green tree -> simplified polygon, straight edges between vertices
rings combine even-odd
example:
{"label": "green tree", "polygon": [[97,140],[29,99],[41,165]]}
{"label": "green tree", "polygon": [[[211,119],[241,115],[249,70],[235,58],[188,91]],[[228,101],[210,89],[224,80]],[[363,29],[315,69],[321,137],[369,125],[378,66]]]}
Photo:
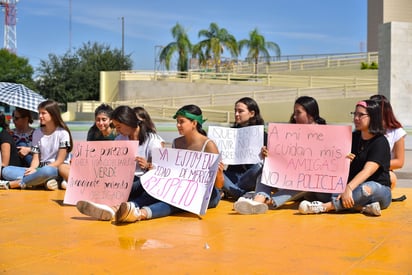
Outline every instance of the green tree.
{"label": "green tree", "polygon": [[276,57],[280,57],[281,52],[279,45],[274,42],[266,42],[265,37],[259,33],[258,29],[256,28],[249,33],[249,39],[244,39],[239,42],[239,49],[240,53],[244,47],[248,47],[248,52],[247,57],[250,61],[254,61],[255,67],[254,65],[254,70],[257,75],[258,62],[260,57],[264,58],[269,65],[270,61],[270,55],[269,50],[274,50]]}
{"label": "green tree", "polygon": [[37,86],[44,96],[55,100],[61,103],[72,102],[78,100],[99,100],[100,71],[107,71],[130,70],[132,67],[132,61],[129,55],[123,56],[121,50],[113,49],[106,45],[88,42],[84,44],[74,53],[67,52],[62,56],[58,56],[54,54],[49,54],[48,60],[41,60],[38,70],[38,77]]}
{"label": "green tree", "polygon": [[192,49],[192,45],[187,34],[186,30],[177,22],[176,25],[171,29],[172,35],[175,40],[164,47],[160,53],[159,58],[161,62],[165,62],[166,69],[170,71],[170,63],[173,56],[176,52],[178,55],[178,59],[177,70],[183,72],[188,71],[188,59]]}
{"label": "green tree", "polygon": [[29,64],[29,60],[27,58],[19,57],[16,54],[12,53],[5,49],[0,49],[0,82],[7,82],[23,84],[30,88],[34,88],[34,82],[32,78],[34,72],[33,67]]}
{"label": "green tree", "polygon": [[228,32],[225,28],[221,28],[215,23],[211,23],[208,30],[200,30],[198,34],[198,38],[204,37],[205,39],[201,41],[193,47],[193,52],[194,56],[198,56],[200,63],[204,62],[206,58],[207,59],[212,58],[215,66],[216,72],[220,72],[221,56],[225,48],[229,51],[232,57],[238,57],[238,46],[235,37]]}

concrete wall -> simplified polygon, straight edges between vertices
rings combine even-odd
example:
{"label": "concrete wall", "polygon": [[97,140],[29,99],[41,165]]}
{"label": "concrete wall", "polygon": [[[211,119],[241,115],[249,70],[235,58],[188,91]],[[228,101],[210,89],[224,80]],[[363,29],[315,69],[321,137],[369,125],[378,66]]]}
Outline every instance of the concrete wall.
{"label": "concrete wall", "polygon": [[412,75],[412,23],[404,22],[392,22],[381,25],[379,33],[379,93],[383,94],[390,100],[396,116],[404,126],[412,126]]}
{"label": "concrete wall", "polygon": [[384,23],[388,23],[393,21],[398,22],[412,22],[412,0],[368,0],[367,15],[367,51],[369,52],[378,51],[379,45],[379,26]]}
{"label": "concrete wall", "polygon": [[131,100],[153,98],[186,96],[200,94],[207,94],[207,95],[226,92],[227,93],[232,93],[257,90],[262,90],[262,87],[231,84],[232,85],[226,85],[194,82],[196,83],[173,81],[150,81],[129,80],[125,81],[120,81],[119,86],[119,91],[118,100]]}
{"label": "concrete wall", "polygon": [[111,102],[116,100],[119,91],[119,87],[118,87],[120,79],[120,71],[101,71],[100,74],[100,101],[103,102]]}

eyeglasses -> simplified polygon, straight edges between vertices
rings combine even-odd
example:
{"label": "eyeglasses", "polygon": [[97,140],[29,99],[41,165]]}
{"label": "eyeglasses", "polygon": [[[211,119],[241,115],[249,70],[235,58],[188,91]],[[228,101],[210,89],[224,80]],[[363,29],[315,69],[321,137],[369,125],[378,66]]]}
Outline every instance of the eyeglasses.
{"label": "eyeglasses", "polygon": [[356,112],[351,112],[350,114],[355,118],[361,119],[365,116],[370,116],[366,113]]}

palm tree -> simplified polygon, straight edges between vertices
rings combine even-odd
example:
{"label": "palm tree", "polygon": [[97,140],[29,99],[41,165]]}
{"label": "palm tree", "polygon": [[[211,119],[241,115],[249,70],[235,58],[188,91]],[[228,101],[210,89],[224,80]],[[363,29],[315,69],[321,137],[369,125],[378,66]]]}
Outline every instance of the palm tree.
{"label": "palm tree", "polygon": [[238,46],[235,37],[228,32],[225,28],[221,28],[215,23],[211,23],[208,30],[200,30],[198,34],[198,38],[204,37],[206,38],[193,47],[193,55],[199,57],[199,62],[203,63],[208,59],[212,58],[215,65],[216,72],[220,72],[221,55],[225,48],[229,51],[232,57],[238,57]]}
{"label": "palm tree", "polygon": [[184,71],[184,72],[188,71],[188,59],[190,52],[191,54],[192,46],[186,31],[179,23],[175,23],[177,24],[171,29],[172,35],[175,41],[170,43],[161,50],[159,58],[161,62],[165,62],[166,69],[169,70],[170,68],[170,62],[172,58],[174,53],[178,52],[178,63],[177,67],[178,71]]}
{"label": "palm tree", "polygon": [[255,73],[257,74],[257,68],[260,55],[265,59],[268,64],[270,63],[270,57],[269,50],[274,50],[276,57],[280,57],[281,51],[280,53],[280,48],[277,43],[271,42],[266,42],[264,36],[259,33],[257,28],[249,33],[249,39],[244,39],[239,42],[239,51],[241,51],[243,47],[249,48],[247,56],[249,60],[253,60],[255,65],[254,68]]}

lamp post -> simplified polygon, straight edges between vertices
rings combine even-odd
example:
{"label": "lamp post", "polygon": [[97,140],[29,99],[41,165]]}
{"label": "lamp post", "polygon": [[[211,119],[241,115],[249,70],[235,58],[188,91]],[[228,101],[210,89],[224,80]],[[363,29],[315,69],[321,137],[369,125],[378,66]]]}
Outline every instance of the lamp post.
{"label": "lamp post", "polygon": [[121,19],[122,21],[122,56],[124,59],[124,18],[122,15]]}

